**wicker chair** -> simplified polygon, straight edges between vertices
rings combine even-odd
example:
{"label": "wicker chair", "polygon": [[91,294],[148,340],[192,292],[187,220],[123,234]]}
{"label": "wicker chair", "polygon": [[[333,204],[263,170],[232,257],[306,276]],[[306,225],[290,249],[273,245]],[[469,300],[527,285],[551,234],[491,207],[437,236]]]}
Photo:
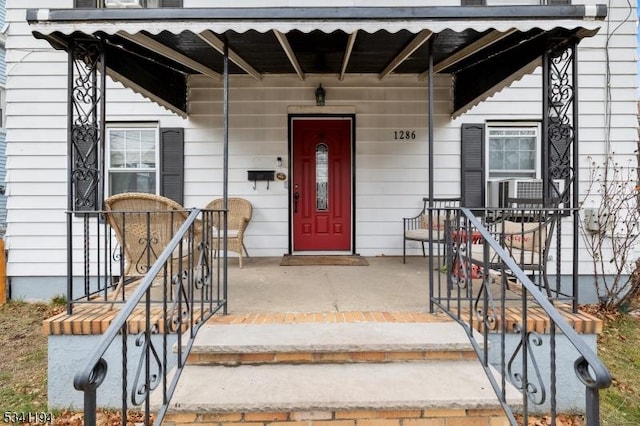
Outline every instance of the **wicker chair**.
{"label": "wicker chair", "polygon": [[[105,218],[114,231],[115,235],[124,255],[124,268],[119,282],[111,300],[116,300],[123,289],[125,280],[133,279],[137,281],[146,274],[169,243],[179,228],[188,218],[189,213],[184,207],[172,200],[164,197],[146,193],[122,193],[107,198],[104,202]],[[174,264],[174,270],[178,270],[178,265]],[[173,261],[178,261],[176,256]]]}
{"label": "wicker chair", "polygon": [[[239,267],[242,268],[243,264],[243,251],[247,258],[249,255],[243,240],[245,231],[252,217],[252,204],[244,198],[227,198],[228,213],[227,224],[227,250],[239,254]],[[218,215],[218,211],[223,210],[223,199],[219,198],[211,201],[205,206],[205,210],[214,210],[212,221],[215,227],[219,222],[222,227],[221,219]],[[217,254],[217,251],[222,249],[221,242],[216,238],[218,230],[216,227],[213,242],[213,249]]]}

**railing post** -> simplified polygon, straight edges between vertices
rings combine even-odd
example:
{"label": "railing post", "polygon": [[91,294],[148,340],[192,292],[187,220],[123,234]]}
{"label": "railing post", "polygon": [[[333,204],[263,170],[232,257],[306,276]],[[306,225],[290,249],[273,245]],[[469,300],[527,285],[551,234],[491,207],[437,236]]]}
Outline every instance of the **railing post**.
{"label": "railing post", "polygon": [[586,426],[600,426],[599,405],[599,390],[596,386],[592,387],[588,386],[586,388],[585,401],[586,405],[585,410]]}
{"label": "railing post", "polygon": [[84,417],[83,424],[86,426],[96,426],[97,399],[97,394],[96,389],[90,389],[84,391]]}

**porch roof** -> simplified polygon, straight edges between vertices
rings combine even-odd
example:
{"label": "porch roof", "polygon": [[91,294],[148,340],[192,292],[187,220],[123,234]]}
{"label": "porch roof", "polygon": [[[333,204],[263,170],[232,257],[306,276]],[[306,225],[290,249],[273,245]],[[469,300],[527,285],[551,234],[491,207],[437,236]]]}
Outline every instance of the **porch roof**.
{"label": "porch roof", "polygon": [[607,13],[606,5],[579,6],[438,7],[322,7],[135,9],[29,9],[27,19],[35,37],[47,40],[54,48],[68,50],[73,39],[99,39],[105,42],[107,74],[111,77],[165,107],[183,116],[188,115],[188,77],[200,74],[219,80],[224,70],[223,62],[224,40],[229,44],[229,74],[248,74],[259,80],[270,74],[297,74],[302,81],[310,74],[326,74],[341,80],[348,74],[375,74],[381,79],[391,74],[412,74],[425,81],[429,75],[429,48],[433,57],[434,73],[453,74],[453,115],[459,115],[533,70],[540,64],[542,53],[549,48],[568,46],[596,33]]}

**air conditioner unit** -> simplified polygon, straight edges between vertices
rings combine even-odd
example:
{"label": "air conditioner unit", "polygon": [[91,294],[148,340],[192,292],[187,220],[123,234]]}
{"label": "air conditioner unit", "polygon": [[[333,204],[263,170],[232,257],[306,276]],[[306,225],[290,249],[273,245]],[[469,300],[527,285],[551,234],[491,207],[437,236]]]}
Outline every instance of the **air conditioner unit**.
{"label": "air conditioner unit", "polygon": [[104,0],[104,4],[106,8],[142,8],[142,0]]}
{"label": "air conditioner unit", "polygon": [[[487,207],[500,208],[507,207],[507,198],[514,198],[542,199],[542,191],[543,181],[540,179],[506,179],[500,180],[489,181],[487,191]],[[552,188],[550,192],[552,197],[556,198],[563,194],[565,189],[565,181],[561,179],[554,179],[555,190]],[[564,203],[560,203],[558,207],[564,207]]]}
{"label": "air conditioner unit", "polygon": [[487,200],[486,204],[488,208],[496,208],[500,207],[502,197],[500,193],[501,189],[504,188],[502,184],[503,180],[491,180],[487,182]]}

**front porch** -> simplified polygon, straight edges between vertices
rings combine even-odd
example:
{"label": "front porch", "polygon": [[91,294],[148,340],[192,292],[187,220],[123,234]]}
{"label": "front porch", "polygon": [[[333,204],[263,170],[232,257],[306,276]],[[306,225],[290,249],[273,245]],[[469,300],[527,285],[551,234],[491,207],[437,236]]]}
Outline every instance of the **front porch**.
{"label": "front porch", "polygon": [[[574,293],[566,293],[546,261],[549,256],[561,264],[561,244],[551,244],[552,239],[560,240],[559,225],[564,209],[526,207],[473,214],[468,208],[430,209],[426,216],[442,217],[444,241],[431,241],[427,256],[393,256],[365,257],[365,265],[351,266],[335,265],[281,266],[282,257],[249,257],[241,269],[237,258],[221,255],[225,233],[220,231],[228,211],[201,209],[105,212],[122,218],[122,231],[115,242],[110,224],[115,220],[93,221],[92,215],[86,215],[82,271],[96,271],[80,277],[85,293],[73,292],[80,280],[69,279],[69,294],[79,295],[69,302],[67,312],[45,322],[45,332],[50,335],[50,352],[59,356],[51,358],[49,383],[56,387],[66,379],[66,387],[49,388],[50,395],[74,394],[78,401],[66,405],[80,405],[81,394],[73,392],[67,377],[74,376],[73,387],[85,392],[85,412],[88,405],[116,406],[123,396],[130,395],[132,400],[123,404],[123,410],[153,401],[161,391],[163,404],[154,406],[160,419],[185,403],[171,399],[185,385],[180,376],[193,374],[194,351],[201,345],[200,330],[230,325],[239,326],[238,335],[247,327],[263,328],[254,335],[271,336],[270,326],[308,325],[312,329],[295,332],[314,339],[313,324],[323,324],[327,335],[342,335],[342,325],[379,327],[384,324],[400,328],[412,323],[426,326],[414,335],[423,338],[431,335],[434,324],[447,323],[469,339],[468,350],[476,355],[474,377],[482,377],[481,389],[493,388],[496,398],[489,411],[502,408],[512,425],[522,403],[525,413],[587,411],[587,417],[597,419],[596,406],[584,403],[583,391],[587,394],[608,383],[608,372],[595,355],[596,337],[603,327],[597,319],[579,312]],[[259,352],[259,365],[303,362],[315,371],[336,358],[342,363],[432,362],[433,349],[423,342],[416,351],[402,346],[373,350],[349,343],[325,354],[305,341],[292,351]],[[240,363],[255,356],[250,341],[240,352],[222,355],[226,362]],[[311,411],[316,401],[291,410],[285,401],[275,410],[289,418],[299,411]],[[394,408],[391,392],[387,400],[358,408],[376,411]],[[334,421],[347,406],[330,404],[324,407]],[[524,256],[524,242],[540,262],[532,268]],[[521,404],[504,397],[514,386],[523,394]],[[387,386],[399,386],[414,373],[408,372]],[[205,411],[219,413],[229,409],[214,404]],[[410,406],[422,416],[423,399]],[[135,252],[132,247],[140,245],[139,256],[122,254]],[[473,402],[465,402],[465,413],[473,408]],[[217,331],[209,345],[218,346]],[[98,397],[96,390],[102,383],[105,392]],[[118,283],[131,283],[120,292]],[[242,388],[235,391],[239,399],[243,398]],[[256,411],[269,410],[267,402]],[[283,346],[279,340],[266,346]],[[239,410],[244,420],[249,411]],[[450,344],[446,333],[442,345]],[[136,216],[143,222],[134,227]]]}
{"label": "front porch", "polygon": [[[195,403],[193,398],[184,395],[197,395],[198,404],[205,404],[207,392],[191,385],[192,381],[204,374],[237,373],[223,366],[237,366],[239,375],[245,374],[243,368],[259,369],[249,377],[262,373],[261,366],[283,370],[300,369],[324,377],[321,368],[344,369],[340,391],[349,393],[350,374],[356,375],[354,380],[366,380],[357,374],[385,376],[387,370],[409,369],[411,364],[432,365],[433,372],[420,374],[452,374],[464,365],[460,380],[475,382],[484,377],[472,346],[468,343],[462,328],[441,311],[428,313],[429,259],[421,256],[408,256],[404,265],[400,256],[366,257],[368,266],[280,266],[281,257],[255,257],[246,259],[242,270],[231,257],[228,267],[229,315],[214,315],[201,330],[190,351],[185,352],[185,379],[179,382],[178,391],[165,417],[167,424],[210,422],[221,424],[225,422],[243,423],[251,421],[269,425],[274,422],[294,422],[300,420],[340,425],[347,421],[356,424],[378,421],[436,421],[442,415],[464,423],[471,421],[490,421],[494,424],[509,424],[495,400],[490,407],[474,408],[473,401],[461,401],[471,395],[462,389],[439,392],[435,382],[430,385],[430,394],[439,394],[442,399],[460,398],[456,406],[418,400],[415,407],[400,409],[388,401],[376,400],[378,405],[364,406],[355,411],[346,405],[323,405],[321,410],[304,409],[289,403],[287,394],[279,404],[256,409],[257,401],[237,399],[247,405],[230,411],[229,406],[212,404],[202,411],[184,408]],[[61,314],[44,322],[44,330],[55,348],[73,343],[76,350],[80,339],[90,339],[89,347],[100,339],[125,305],[106,306],[75,304],[73,315]],[[492,330],[493,339],[502,334],[516,343],[520,340],[519,324],[526,323],[526,331],[549,339],[552,322],[542,309],[533,307],[524,316],[520,306],[507,308],[504,326]],[[176,335],[163,325],[163,310],[158,308],[150,313],[151,326],[147,327],[144,309],[139,306],[139,312],[129,315],[126,334],[135,340],[151,329],[157,339],[166,332],[174,343]],[[584,313],[573,313],[570,305],[557,305],[559,313],[589,345],[595,344],[595,336],[603,330],[601,320]],[[563,357],[556,360],[565,373],[571,373],[572,357]],[[82,361],[70,362],[67,353],[65,360],[75,374]],[[211,383],[232,387],[236,379],[222,382],[212,379]],[[446,273],[434,272],[441,284],[446,282]],[[488,345],[498,350],[500,337]],[[461,317],[476,317],[467,308]],[[473,322],[477,331],[482,332],[482,322]],[[155,340],[156,349],[161,353],[166,349]],[[110,368],[118,369],[117,363],[110,361],[107,353]],[[562,389],[573,389],[568,383],[562,381]],[[564,338],[558,337],[558,346],[564,346]],[[410,380],[409,376],[396,378],[400,382]],[[333,336],[329,345],[322,336]],[[66,395],[63,389],[49,394]],[[352,373],[351,370],[365,370],[369,373]],[[290,386],[301,386],[302,382],[294,381]],[[481,279],[475,279],[473,285],[480,285]],[[138,356],[131,354],[135,366]],[[233,397],[222,391],[224,399]],[[277,386],[272,380],[264,385]],[[49,383],[57,383],[51,375]],[[247,388],[252,396],[255,389]],[[567,403],[561,398],[560,407]],[[513,287],[514,297],[519,291]]]}

